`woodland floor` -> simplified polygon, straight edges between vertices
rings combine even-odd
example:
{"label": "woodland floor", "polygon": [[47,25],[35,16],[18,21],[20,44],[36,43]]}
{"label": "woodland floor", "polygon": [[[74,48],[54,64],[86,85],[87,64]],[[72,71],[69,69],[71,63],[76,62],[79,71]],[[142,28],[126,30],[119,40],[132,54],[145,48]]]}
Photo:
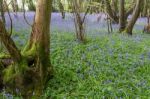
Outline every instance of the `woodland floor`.
{"label": "woodland floor", "polygon": [[[74,32],[72,17],[68,13],[65,20],[62,20],[60,14],[56,13],[52,13],[51,34],[51,60],[54,67],[55,73],[54,78],[50,80],[45,91],[45,94],[43,94],[43,99],[80,99],[84,98],[89,99],[135,99],[148,99],[150,96],[150,43],[150,35],[141,33],[144,24],[146,20],[143,18],[139,19],[135,27],[134,31],[134,35],[131,37],[117,33],[116,29],[112,34],[109,34],[108,36],[106,23],[102,20],[98,23],[96,20],[97,15],[89,15],[87,22],[87,44],[81,44],[75,40],[73,32]],[[18,19],[14,19],[13,26],[14,31],[12,36],[15,41],[20,48],[24,45],[27,40],[29,36],[30,30],[30,26],[27,25],[23,19],[22,15],[19,12]],[[26,16],[31,23],[34,15],[31,11]],[[5,95],[4,91],[1,96],[3,97],[7,96],[8,99],[9,94]],[[0,47],[1,52],[5,50],[3,47]],[[9,27],[11,23],[7,22],[7,27]],[[20,97],[16,95],[15,99],[20,99]],[[117,25],[112,26],[117,28]],[[10,94],[10,99],[13,97]]]}

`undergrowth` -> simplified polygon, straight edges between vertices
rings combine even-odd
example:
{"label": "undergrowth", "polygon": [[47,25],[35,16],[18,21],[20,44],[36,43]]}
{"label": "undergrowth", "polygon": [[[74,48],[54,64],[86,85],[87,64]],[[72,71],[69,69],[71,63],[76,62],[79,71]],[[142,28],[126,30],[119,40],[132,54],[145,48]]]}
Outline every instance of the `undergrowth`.
{"label": "undergrowth", "polygon": [[138,35],[131,37],[124,35],[119,35],[115,34],[111,35],[106,35],[94,37],[88,37],[88,42],[85,44],[79,44],[74,38],[71,34],[64,33],[66,34],[56,34],[52,36],[51,51],[51,60],[54,67],[55,72],[54,79],[50,80],[45,93],[45,97],[48,97],[52,99],[75,99],[73,98],[79,99],[83,98],[92,99],[90,98],[97,99],[114,99],[118,98],[131,99],[139,98],[144,99],[150,97],[150,72],[149,74],[150,68],[150,42],[149,35]]}
{"label": "undergrowth", "polygon": [[[54,68],[54,76],[49,82],[45,91],[43,95],[43,99],[119,99],[148,99],[150,96],[150,72],[149,74],[150,68],[150,38],[149,40],[150,35],[142,34],[137,34],[132,37],[128,37],[128,36],[115,33],[115,34],[106,35],[88,36],[86,44],[81,44],[73,38],[75,36],[70,33],[53,33],[51,37],[51,61]],[[19,45],[22,46],[22,44]]]}

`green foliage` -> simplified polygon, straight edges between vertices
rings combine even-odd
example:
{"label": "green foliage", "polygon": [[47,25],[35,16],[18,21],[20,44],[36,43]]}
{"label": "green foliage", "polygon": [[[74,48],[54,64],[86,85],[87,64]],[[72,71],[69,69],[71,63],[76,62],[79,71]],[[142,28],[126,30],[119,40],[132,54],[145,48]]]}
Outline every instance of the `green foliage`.
{"label": "green foliage", "polygon": [[23,59],[22,60],[20,63],[13,63],[6,68],[2,71],[3,79],[4,83],[9,83],[7,82],[11,83],[14,83],[15,79],[14,78],[21,75],[25,75],[24,74],[28,69],[28,67],[26,59],[25,58]]}
{"label": "green foliage", "polygon": [[[97,35],[92,34],[90,35],[88,34],[87,38],[88,42],[85,44],[81,44],[75,40],[74,36],[70,33],[52,33],[51,42],[51,61],[54,68],[54,78],[49,81],[46,89],[42,99],[63,99],[61,98],[72,99],[76,98],[79,99],[85,98],[92,99],[98,99],[103,98],[110,99],[108,98],[116,99],[114,98],[133,99],[139,98],[146,99],[150,97],[150,72],[149,74],[150,68],[150,42],[149,35],[145,34],[136,34],[132,37],[128,37],[127,35],[116,34],[118,33],[107,35],[103,34]],[[138,31],[133,31],[136,32]]]}
{"label": "green foliage", "polygon": [[30,11],[35,11],[36,9],[35,0],[26,0],[26,4],[27,4],[29,12]]}
{"label": "green foliage", "polygon": [[66,34],[56,34],[51,37],[52,38],[51,51],[51,60],[55,71],[54,78],[50,80],[44,95],[47,98],[58,99],[67,98],[65,99],[80,98],[91,98],[95,99],[104,98],[113,98],[111,99],[119,98],[123,98],[127,99],[132,98],[146,98],[150,97],[150,89],[149,91],[150,83],[150,76],[149,72],[150,68],[150,41],[146,34],[144,37],[139,34],[135,37],[131,37],[120,35],[106,35],[99,37],[93,38],[89,36],[89,42],[86,44],[80,44],[73,40],[73,36]]}
{"label": "green foliage", "polygon": [[37,44],[32,44],[32,47],[30,49],[30,42],[28,41],[21,53],[23,56],[27,57],[33,55],[34,56],[36,52],[36,48],[37,50],[36,45],[39,45]]}
{"label": "green foliage", "polygon": [[4,53],[0,53],[0,59],[3,58],[9,58],[11,56]]}
{"label": "green foliage", "polygon": [[3,71],[3,76],[4,74],[3,79],[5,83],[7,82],[11,82],[12,80],[12,83],[15,76],[15,70],[14,65],[10,65],[8,68]]}

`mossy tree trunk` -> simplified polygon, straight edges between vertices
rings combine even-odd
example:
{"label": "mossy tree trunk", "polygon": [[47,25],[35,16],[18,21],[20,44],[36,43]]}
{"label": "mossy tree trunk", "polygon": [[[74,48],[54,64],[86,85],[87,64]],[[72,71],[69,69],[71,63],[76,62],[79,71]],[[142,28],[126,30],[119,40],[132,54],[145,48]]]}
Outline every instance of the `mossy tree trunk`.
{"label": "mossy tree trunk", "polygon": [[37,57],[36,58],[36,66],[39,66],[41,77],[41,81],[42,81],[44,85],[44,83],[46,80],[47,74],[48,76],[48,71],[47,71],[49,68],[51,64],[50,63],[50,34],[49,35],[50,31],[50,22],[51,14],[52,0],[38,0],[37,6],[36,7],[36,11],[35,20],[33,25],[32,32],[30,37],[29,46],[28,46],[29,48],[24,51],[29,51],[29,52],[34,49],[35,53]]}
{"label": "mossy tree trunk", "polygon": [[[52,67],[50,63],[50,24],[52,5],[52,0],[38,0],[36,8],[36,13],[34,22],[30,38],[27,44],[23,50],[21,51],[18,49],[14,42],[11,38],[2,21],[0,19],[0,39],[5,46],[8,51],[10,55],[11,56],[7,58],[12,61],[1,61],[2,57],[0,57],[0,65],[7,64],[8,64],[8,66],[4,68],[6,69],[0,71],[0,72],[4,72],[2,79],[5,80],[4,85],[8,87],[14,91],[16,88],[20,90],[20,92],[25,98],[30,97],[32,97],[28,95],[33,95],[33,91],[36,95],[40,96],[41,95],[47,81],[52,73]],[[3,75],[0,75],[0,79],[1,77]],[[10,83],[11,80],[11,85]]]}

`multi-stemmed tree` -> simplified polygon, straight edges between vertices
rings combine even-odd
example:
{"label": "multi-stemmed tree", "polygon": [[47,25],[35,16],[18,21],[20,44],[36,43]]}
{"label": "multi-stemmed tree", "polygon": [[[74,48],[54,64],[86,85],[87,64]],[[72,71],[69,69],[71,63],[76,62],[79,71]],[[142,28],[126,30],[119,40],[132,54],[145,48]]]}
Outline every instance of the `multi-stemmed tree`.
{"label": "multi-stemmed tree", "polygon": [[52,73],[52,67],[50,63],[50,22],[52,6],[52,0],[38,0],[36,8],[36,13],[34,21],[30,38],[25,46],[25,47],[21,52],[17,47],[17,46],[9,34],[10,34],[6,29],[6,28],[4,24],[1,19],[0,22],[0,39],[2,43],[3,43],[9,54],[10,55],[1,55],[0,60],[0,65],[1,69],[0,77],[3,82],[2,84],[6,87],[13,90],[14,92],[17,88],[21,93],[25,97],[33,94],[33,92],[37,95],[41,95],[46,83]]}

